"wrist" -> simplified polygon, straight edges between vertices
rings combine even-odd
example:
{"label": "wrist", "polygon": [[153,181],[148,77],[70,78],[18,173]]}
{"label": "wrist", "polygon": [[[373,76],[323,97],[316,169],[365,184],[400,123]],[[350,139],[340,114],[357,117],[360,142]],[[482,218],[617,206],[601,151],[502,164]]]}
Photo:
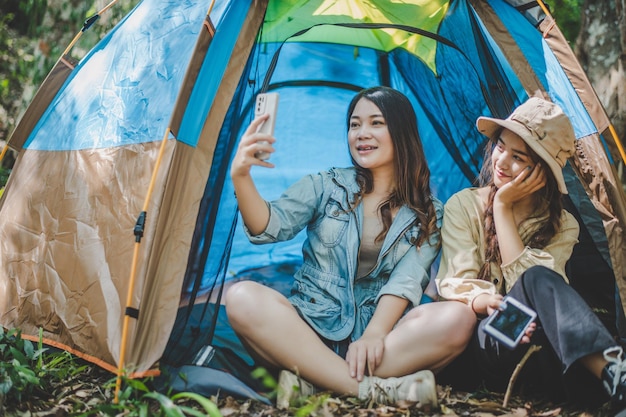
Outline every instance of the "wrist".
{"label": "wrist", "polygon": [[481,307],[479,302],[477,307],[476,303],[476,299],[485,294],[479,294],[474,297],[471,300],[469,305],[472,310],[478,317],[482,317],[486,316],[486,309]]}

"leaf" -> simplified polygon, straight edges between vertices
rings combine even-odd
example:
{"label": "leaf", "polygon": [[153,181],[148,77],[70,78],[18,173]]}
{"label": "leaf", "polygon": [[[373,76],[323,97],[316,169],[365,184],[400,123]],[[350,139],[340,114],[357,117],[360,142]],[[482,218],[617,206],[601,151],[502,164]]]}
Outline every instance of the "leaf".
{"label": "leaf", "polygon": [[170,398],[160,393],[156,392],[149,392],[142,397],[147,398],[151,398],[159,402],[162,411],[164,411],[167,417],[184,417],[184,413],[180,409]]}
{"label": "leaf", "polygon": [[207,414],[211,417],[222,417],[222,416],[216,404],[210,400],[203,396],[195,393],[187,392],[181,392],[171,397],[172,400],[175,401],[179,399],[184,398],[190,399],[195,401],[203,407]]}
{"label": "leaf", "polygon": [[13,385],[13,382],[9,376],[5,374],[0,374],[0,394],[4,395],[8,393],[11,389]]}
{"label": "leaf", "polygon": [[25,355],[19,350],[12,346],[11,345],[10,350],[10,351],[13,356],[14,360],[15,360],[20,364],[24,364],[24,365],[28,364],[28,361]]}

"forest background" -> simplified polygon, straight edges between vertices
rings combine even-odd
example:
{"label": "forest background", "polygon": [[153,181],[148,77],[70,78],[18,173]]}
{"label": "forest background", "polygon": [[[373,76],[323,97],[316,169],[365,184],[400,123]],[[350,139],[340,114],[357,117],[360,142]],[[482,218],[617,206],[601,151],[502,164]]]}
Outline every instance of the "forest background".
{"label": "forest background", "polygon": [[[0,149],[3,147],[42,81],[82,26],[85,20],[106,6],[110,0],[0,0]],[[626,0],[544,0],[579,60],[615,128],[619,139],[623,142],[626,132]],[[71,51],[74,58],[80,59],[140,0],[118,0],[90,29],[86,31]],[[0,163],[0,189],[6,184],[15,156],[10,153]],[[623,162],[618,162],[618,169],[624,183]]]}

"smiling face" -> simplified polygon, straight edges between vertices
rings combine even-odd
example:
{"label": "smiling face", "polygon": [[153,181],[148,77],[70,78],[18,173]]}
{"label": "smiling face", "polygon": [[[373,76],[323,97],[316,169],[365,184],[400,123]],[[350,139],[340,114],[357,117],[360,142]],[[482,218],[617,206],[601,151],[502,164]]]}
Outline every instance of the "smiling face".
{"label": "smiling face", "polygon": [[491,158],[494,184],[499,188],[514,179],[527,167],[533,168],[536,164],[530,151],[523,139],[509,130],[503,129],[492,151]]}
{"label": "smiling face", "polygon": [[394,166],[394,146],[388,128],[387,123],[380,110],[374,103],[367,99],[361,98],[357,103],[351,115],[349,122],[348,140],[351,155],[354,160],[359,166],[374,171],[383,169],[386,170],[393,170]]}

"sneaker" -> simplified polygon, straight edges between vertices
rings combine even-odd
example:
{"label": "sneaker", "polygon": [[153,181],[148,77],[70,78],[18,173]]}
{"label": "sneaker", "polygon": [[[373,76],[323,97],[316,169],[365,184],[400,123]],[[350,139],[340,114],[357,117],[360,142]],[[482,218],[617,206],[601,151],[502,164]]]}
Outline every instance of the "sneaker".
{"label": "sneaker", "polygon": [[277,408],[285,410],[289,408],[291,404],[300,405],[296,402],[301,402],[308,397],[316,393],[316,388],[310,383],[301,378],[295,374],[287,370],[282,370],[279,375],[277,398]]}
{"label": "sneaker", "polygon": [[605,388],[611,397],[610,404],[612,409],[617,410],[622,410],[616,415],[622,417],[626,417],[626,361],[624,358],[624,353],[622,347],[616,346],[605,350],[603,354],[608,363],[602,371],[602,380]]}
{"label": "sneaker", "polygon": [[401,377],[382,378],[378,377],[366,377],[361,384],[364,388],[363,393],[358,396],[362,399],[367,399],[372,400],[378,403],[391,405],[401,401],[405,401],[419,403],[423,406],[437,406],[438,402],[435,379],[433,373],[429,370],[423,370],[412,374]]}

